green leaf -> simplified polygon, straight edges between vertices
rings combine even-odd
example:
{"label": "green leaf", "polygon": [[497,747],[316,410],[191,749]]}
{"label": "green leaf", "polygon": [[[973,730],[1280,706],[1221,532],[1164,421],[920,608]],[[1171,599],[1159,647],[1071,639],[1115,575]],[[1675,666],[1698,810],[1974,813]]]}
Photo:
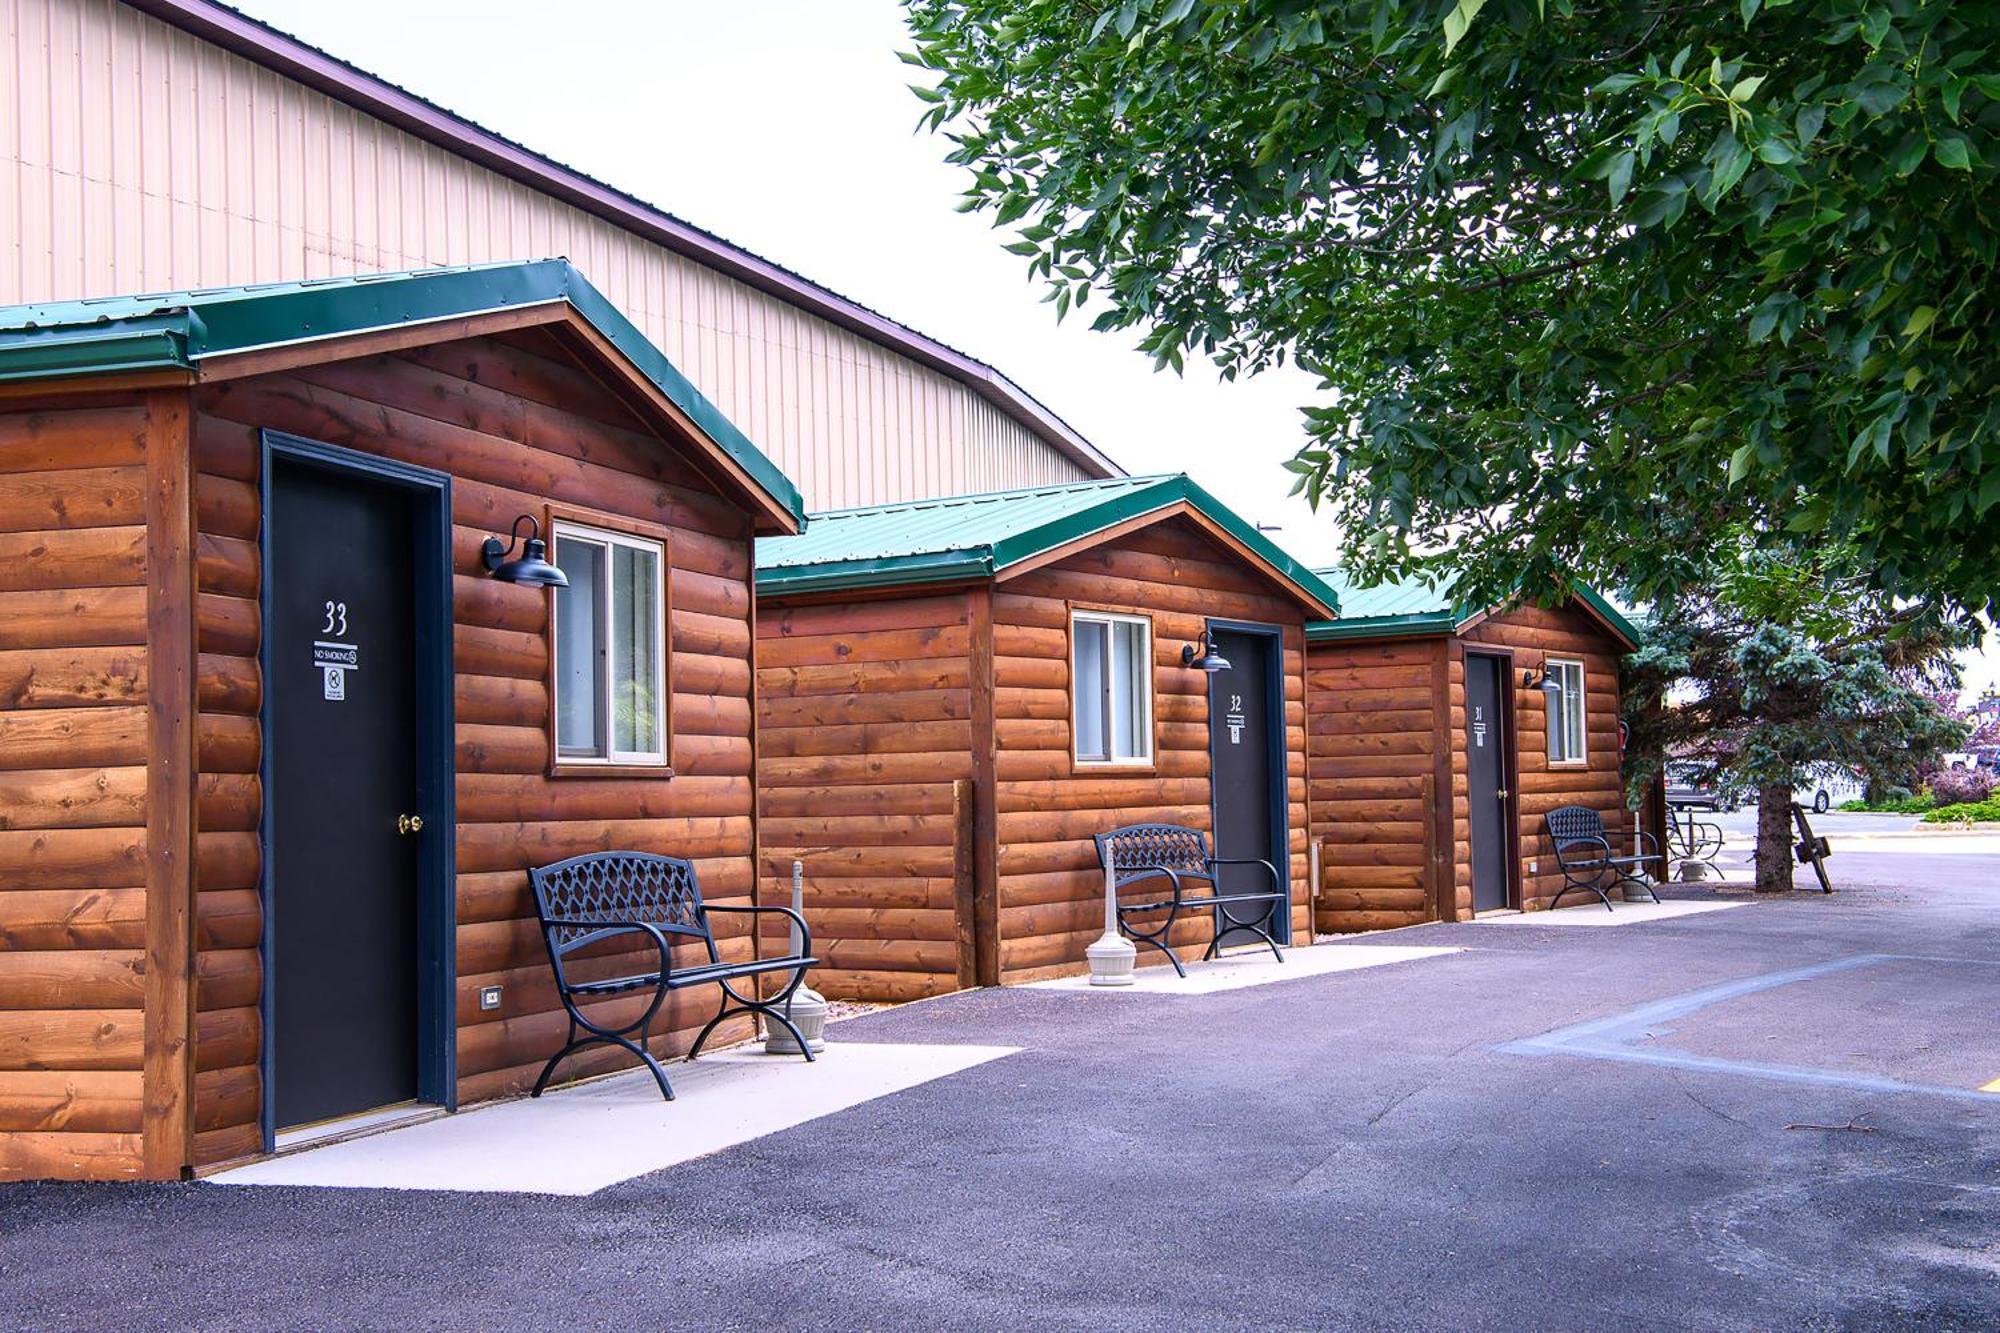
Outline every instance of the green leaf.
{"label": "green leaf", "polygon": [[1006,244],[1003,248],[1008,252],[1016,255],[1032,257],[1040,253],[1040,248],[1034,242],[1026,240],[1020,240]]}
{"label": "green leaf", "polygon": [[1731,101],[1747,104],[1766,80],[1765,75],[1756,75],[1739,80],[1728,94]]}
{"label": "green leaf", "polygon": [[1629,187],[1636,159],[1634,153],[1628,150],[1617,154],[1612,160],[1606,177],[1611,202],[1614,207],[1621,203]]}
{"label": "green leaf", "polygon": [[1957,170],[1970,170],[1971,164],[1969,148],[1966,140],[1958,137],[1939,139],[1931,151],[1940,165]]}
{"label": "green leaf", "polygon": [[1485,4],[1485,0],[1456,0],[1454,7],[1446,16],[1443,23],[1445,42],[1445,55],[1449,57]]}
{"label": "green leaf", "polygon": [[1788,298],[1783,294],[1775,294],[1765,299],[1750,319],[1748,333],[1751,342],[1760,343],[1766,340],[1774,330]]}
{"label": "green leaf", "polygon": [[1928,305],[1921,305],[1914,310],[1902,330],[1902,335],[1907,339],[1913,339],[1919,336],[1931,326],[1937,316],[1937,309]]}
{"label": "green leaf", "polygon": [[1746,476],[1755,457],[1756,450],[1754,444],[1744,444],[1736,449],[1730,459],[1728,469],[1728,482],[1733,487]]}

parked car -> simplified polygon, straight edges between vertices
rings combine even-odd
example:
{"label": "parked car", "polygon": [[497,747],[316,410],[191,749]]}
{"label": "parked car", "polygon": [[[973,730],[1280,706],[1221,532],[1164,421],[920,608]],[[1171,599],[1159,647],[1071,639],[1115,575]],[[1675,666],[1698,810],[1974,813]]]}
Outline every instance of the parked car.
{"label": "parked car", "polygon": [[1817,813],[1824,813],[1847,801],[1860,798],[1865,794],[1865,785],[1857,775],[1846,769],[1834,769],[1814,776],[1799,787],[1795,794],[1795,800]]}
{"label": "parked car", "polygon": [[1665,767],[1665,797],[1670,806],[1733,813],[1740,803],[1734,796],[1726,794],[1714,780],[1713,770],[1704,764],[1692,761],[1669,762]]}

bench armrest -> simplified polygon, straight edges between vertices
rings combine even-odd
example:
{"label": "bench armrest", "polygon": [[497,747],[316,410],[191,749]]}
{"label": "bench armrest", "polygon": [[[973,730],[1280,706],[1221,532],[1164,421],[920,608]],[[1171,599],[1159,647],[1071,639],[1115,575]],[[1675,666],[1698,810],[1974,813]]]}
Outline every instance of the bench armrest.
{"label": "bench armrest", "polygon": [[[1582,868],[1604,863],[1612,854],[1612,849],[1607,839],[1601,836],[1588,835],[1568,839],[1556,844],[1554,851],[1559,865],[1564,868]],[[1587,860],[1579,858],[1572,860],[1568,853],[1573,849],[1586,846],[1601,849],[1599,854]]]}
{"label": "bench armrest", "polygon": [[1259,858],[1229,858],[1211,857],[1208,863],[1211,868],[1226,865],[1251,865],[1262,866],[1271,877],[1273,895],[1283,896],[1283,882],[1274,865],[1269,861]]}
{"label": "bench armrest", "polygon": [[786,906],[770,905],[728,905],[704,903],[702,909],[705,913],[736,913],[740,914],[777,913],[788,917],[800,933],[799,958],[812,958],[812,939],[809,928],[801,914]]}
{"label": "bench armrest", "polygon": [[[560,960],[572,951],[610,935],[625,933],[643,933],[651,937],[659,952],[661,977],[665,978],[671,972],[671,952],[665,933],[653,924],[640,921],[597,921],[555,918],[544,918],[541,922],[544,937],[557,968],[559,984],[567,984],[561,974]],[[563,943],[558,943],[551,932],[559,928],[584,930],[588,933]]]}

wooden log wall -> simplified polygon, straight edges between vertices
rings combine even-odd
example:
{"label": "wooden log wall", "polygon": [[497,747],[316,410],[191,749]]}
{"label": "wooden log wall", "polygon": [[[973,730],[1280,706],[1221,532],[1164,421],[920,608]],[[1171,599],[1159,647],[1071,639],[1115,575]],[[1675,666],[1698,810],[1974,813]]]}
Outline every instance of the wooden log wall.
{"label": "wooden log wall", "polygon": [[[693,858],[711,900],[746,902],[754,893],[749,519],[545,334],[527,331],[208,385],[197,392],[194,427],[200,543],[200,810],[195,1117],[197,1162],[208,1165],[258,1150],[259,1081],[258,755],[258,428],[267,427],[452,473],[457,759],[457,985],[459,1097],[469,1102],[524,1090],[566,1033],[528,897],[525,868],[582,852],[618,848]],[[547,592],[492,582],[478,561],[481,541],[549,502],[669,526],[672,777],[554,778],[548,777]],[[679,994],[654,1028],[659,1053],[678,1052],[709,1013],[709,996]],[[565,1066],[573,1076],[614,1068],[628,1057],[600,1048]],[[744,924],[724,944],[729,957],[748,957],[754,945]],[[478,989],[503,985],[502,1008],[481,1012]],[[636,999],[605,1001],[606,1013],[620,1013]]]}
{"label": "wooden log wall", "polygon": [[[1198,636],[1208,616],[1279,624],[1285,631],[1284,668],[1293,929],[1297,940],[1308,939],[1303,608],[1185,519],[1174,517],[996,585],[992,605],[999,967],[1003,981],[1014,983],[1077,971],[1084,965],[1086,947],[1102,933],[1103,883],[1091,836],[1116,825],[1154,820],[1211,828],[1207,676],[1181,665],[1180,648]],[[1073,766],[1071,754],[1068,619],[1070,604],[1147,613],[1154,617],[1156,765],[1150,773],[1118,775]],[[1176,945],[1206,947],[1210,927],[1206,921],[1188,921]]]}
{"label": "wooden log wall", "polygon": [[144,1172],[145,1032],[149,795],[147,785],[149,714],[147,496],[148,404],[141,397],[103,398],[80,404],[0,403],[0,1180],[53,1176],[88,1179],[131,1178]]}
{"label": "wooden log wall", "polygon": [[1349,932],[1399,927],[1436,919],[1438,886],[1452,884],[1450,803],[1436,797],[1451,790],[1451,739],[1446,729],[1447,642],[1446,638],[1316,643],[1308,651],[1310,806],[1321,860],[1319,892],[1313,906],[1318,931]]}
{"label": "wooden log wall", "polygon": [[[1464,646],[1491,645],[1515,650],[1510,673],[1505,676],[1512,691],[1516,724],[1518,767],[1515,783],[1521,865],[1519,870],[1523,910],[1546,908],[1563,884],[1542,819],[1549,810],[1569,804],[1597,808],[1614,842],[1633,827],[1624,794],[1617,731],[1621,703],[1618,665],[1622,647],[1574,604],[1550,609],[1523,607],[1489,617],[1463,635]],[[1582,660],[1585,667],[1586,762],[1578,765],[1552,765],[1548,762],[1546,697],[1541,690],[1520,687],[1524,671],[1539,673],[1547,655]],[[1453,784],[1457,869],[1454,881],[1462,917],[1471,913],[1470,848],[1466,841],[1467,791],[1462,743],[1454,760]],[[1451,679],[1453,735],[1464,735],[1463,660],[1454,663]]]}
{"label": "wooden log wall", "polygon": [[764,604],[759,610],[758,690],[762,901],[789,903],[793,859],[804,862],[805,913],[820,966],[809,983],[830,997],[903,1001],[948,992],[973,981],[960,973],[967,947],[961,943],[960,881],[971,871],[953,788],[974,778],[974,613],[988,595],[983,588],[870,599]]}

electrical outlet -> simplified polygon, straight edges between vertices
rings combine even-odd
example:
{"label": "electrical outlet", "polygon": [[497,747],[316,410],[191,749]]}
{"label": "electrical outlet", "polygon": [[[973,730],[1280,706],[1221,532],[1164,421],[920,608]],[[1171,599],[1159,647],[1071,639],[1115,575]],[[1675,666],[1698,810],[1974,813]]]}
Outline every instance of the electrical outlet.
{"label": "electrical outlet", "polygon": [[497,985],[480,988],[479,997],[479,1006],[482,1011],[498,1010],[502,1002],[502,987]]}
{"label": "electrical outlet", "polygon": [[1529,870],[1531,875],[1538,874],[1539,872],[1538,862],[1530,861]]}

